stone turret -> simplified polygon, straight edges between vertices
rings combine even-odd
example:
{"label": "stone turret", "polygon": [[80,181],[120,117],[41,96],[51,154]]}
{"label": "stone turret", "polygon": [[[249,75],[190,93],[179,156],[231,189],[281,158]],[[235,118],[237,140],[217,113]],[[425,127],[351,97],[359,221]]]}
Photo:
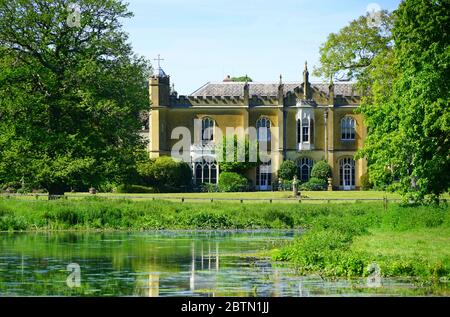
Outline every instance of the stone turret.
{"label": "stone turret", "polygon": [[169,102],[171,92],[170,83],[170,76],[166,75],[164,71],[160,67],[150,78],[149,86],[150,90],[150,99],[152,107],[165,106],[169,106]]}

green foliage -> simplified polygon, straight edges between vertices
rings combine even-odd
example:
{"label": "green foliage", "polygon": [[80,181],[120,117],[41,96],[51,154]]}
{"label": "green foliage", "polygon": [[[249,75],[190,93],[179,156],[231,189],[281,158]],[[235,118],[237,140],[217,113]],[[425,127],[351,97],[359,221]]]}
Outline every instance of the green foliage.
{"label": "green foliage", "polygon": [[314,75],[329,79],[334,77],[339,80],[346,79],[358,79],[361,83],[367,73],[367,69],[371,64],[372,60],[381,52],[391,46],[391,36],[392,20],[391,16],[388,12],[383,11],[380,17],[381,25],[378,27],[372,27],[367,24],[368,15],[359,17],[343,28],[337,33],[332,33],[328,36],[327,40],[320,48],[320,66],[315,70]]}
{"label": "green foliage", "polygon": [[327,189],[327,181],[326,181],[322,179],[312,177],[309,181],[305,183],[300,185],[299,189],[303,191],[323,191]]}
{"label": "green foliage", "polygon": [[287,161],[283,161],[278,171],[278,177],[284,180],[293,180],[294,177],[297,173],[297,166],[295,162],[291,160],[285,160]]}
{"label": "green foliage", "polygon": [[204,192],[212,193],[219,192],[219,189],[217,184],[207,183],[203,183],[201,187],[201,191]]}
{"label": "green foliage", "polygon": [[154,193],[156,192],[154,188],[144,186],[136,185],[120,185],[116,187],[114,191],[116,193]]}
{"label": "green foliage", "polygon": [[244,76],[236,77],[232,77],[231,80],[233,82],[253,82],[253,80],[249,77],[246,75]]}
{"label": "green foliage", "polygon": [[316,178],[324,181],[327,182],[328,178],[332,177],[332,169],[330,165],[325,161],[320,161],[315,164],[314,165],[311,171],[311,176],[312,178]]}
{"label": "green foliage", "polygon": [[437,261],[431,261],[419,256],[414,252],[410,252],[410,256],[395,254],[376,254],[353,248],[354,240],[368,238],[362,241],[371,241],[370,229],[376,229],[386,235],[386,239],[395,245],[395,232],[412,232],[421,228],[441,230],[443,233],[448,232],[450,216],[448,207],[442,208],[418,207],[413,208],[397,207],[391,208],[388,213],[381,213],[374,210],[360,209],[347,209],[348,205],[345,211],[326,213],[317,216],[312,220],[311,227],[305,234],[288,246],[273,252],[273,259],[280,261],[292,261],[302,274],[318,273],[323,276],[332,277],[351,277],[368,275],[367,269],[371,263],[377,263],[380,267],[382,276],[410,276],[434,279],[450,275],[450,261],[445,260],[445,251],[439,256]]}
{"label": "green foliage", "polygon": [[448,191],[450,186],[450,158],[448,154],[450,150],[450,82],[447,77],[450,72],[450,64],[447,62],[450,58],[448,47],[450,36],[446,30],[450,29],[449,2],[431,1],[403,1],[395,12],[395,23],[392,31],[395,44],[391,51],[387,51],[380,55],[379,59],[373,61],[373,70],[370,77],[374,89],[361,110],[365,116],[369,130],[364,150],[359,155],[368,158],[370,175],[376,186],[398,180],[394,187],[408,200],[421,202],[426,199],[437,200],[440,194]]}
{"label": "green foliage", "polygon": [[[224,136],[221,144],[217,144],[217,157],[220,158],[220,168],[222,172],[231,172],[238,173],[242,174],[251,169],[256,167],[261,164],[259,157],[258,144],[250,144],[248,137],[243,141],[239,139],[236,135],[232,136]],[[232,149],[227,149],[227,138],[228,140],[232,137],[234,141]],[[255,158],[251,157],[255,153],[257,153]]]}
{"label": "green foliage", "polygon": [[362,175],[361,175],[360,179],[361,189],[364,190],[368,190],[372,189],[374,185],[373,184],[370,179],[369,173],[367,172]]}
{"label": "green foliage", "polygon": [[171,192],[186,191],[191,188],[192,180],[192,171],[188,164],[184,162],[178,162],[167,156],[163,156],[153,160],[147,160],[138,164],[138,171],[144,182],[147,186],[151,186],[161,192]]}
{"label": "green foliage", "polygon": [[54,194],[60,194],[72,188],[85,190],[91,186],[97,187],[105,181],[120,183],[128,181],[133,174],[136,159],[144,145],[139,134],[141,126],[138,113],[148,108],[148,96],[147,81],[150,70],[149,63],[142,58],[135,56],[119,21],[133,16],[122,1],[81,0],[77,2],[81,9],[81,27],[68,27],[67,21],[69,0],[55,0],[51,4],[45,1],[0,1],[0,182],[19,182],[23,178],[30,188],[44,188]]}
{"label": "green foliage", "polygon": [[221,192],[244,192],[249,190],[249,180],[243,176],[239,174],[231,172],[222,172],[219,177],[218,187]]}

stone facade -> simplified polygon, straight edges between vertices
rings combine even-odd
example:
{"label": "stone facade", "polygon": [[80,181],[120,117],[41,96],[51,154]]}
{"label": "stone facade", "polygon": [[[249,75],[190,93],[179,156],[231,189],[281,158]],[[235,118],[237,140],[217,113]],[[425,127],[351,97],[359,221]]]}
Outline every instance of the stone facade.
{"label": "stone facade", "polygon": [[309,72],[305,63],[302,82],[297,83],[283,83],[280,75],[279,83],[238,83],[225,80],[219,83],[208,83],[189,96],[179,96],[170,86],[170,78],[161,70],[150,78],[149,88],[151,105],[148,134],[150,156],[154,158],[163,155],[170,155],[172,147],[178,140],[171,140],[171,133],[175,127],[187,127],[192,134],[190,159],[194,172],[194,182],[216,182],[220,171],[220,164],[214,163],[214,153],[212,149],[216,139],[204,141],[194,134],[194,120],[198,119],[215,131],[219,131],[226,135],[226,127],[243,128],[240,137],[244,137],[246,127],[267,127],[269,137],[265,141],[269,143],[271,161],[258,168],[249,171],[247,176],[259,190],[270,190],[277,179],[277,171],[284,160],[295,160],[299,168],[301,181],[307,180],[313,164],[323,158],[333,167],[333,189],[359,189],[361,175],[365,173],[368,164],[363,160],[353,160],[356,151],[362,147],[366,134],[362,116],[354,112],[360,102],[360,97],[352,83],[318,84],[309,82]]}

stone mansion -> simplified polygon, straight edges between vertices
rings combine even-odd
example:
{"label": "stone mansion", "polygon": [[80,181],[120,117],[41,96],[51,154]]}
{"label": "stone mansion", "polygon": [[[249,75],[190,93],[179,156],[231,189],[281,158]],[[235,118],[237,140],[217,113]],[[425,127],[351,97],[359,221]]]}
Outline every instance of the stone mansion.
{"label": "stone mansion", "polygon": [[224,136],[226,127],[268,129],[262,136],[264,140],[258,138],[258,142],[269,142],[270,159],[260,166],[249,171],[246,176],[252,181],[257,190],[271,190],[273,185],[277,180],[277,172],[283,160],[293,160],[297,165],[301,181],[307,181],[310,177],[312,167],[317,161],[326,160],[333,169],[333,189],[348,190],[360,188],[360,177],[366,172],[367,164],[364,160],[354,160],[355,152],[362,147],[366,134],[362,116],[354,111],[358,106],[360,97],[353,84],[345,83],[315,84],[310,82],[308,69],[306,63],[301,83],[283,83],[281,76],[278,82],[273,83],[233,82],[228,77],[223,82],[206,84],[188,96],[180,96],[170,87],[170,79],[161,68],[155,75],[151,76],[149,85],[151,105],[148,130],[143,132],[148,136],[150,156],[153,158],[164,155],[171,155],[172,146],[179,140],[171,140],[171,131],[178,126],[187,127],[191,132],[190,164],[192,166],[195,184],[208,183],[217,183],[220,171],[220,165],[214,156],[214,151],[205,151],[206,146],[210,148],[218,141],[214,132],[209,135],[201,133],[198,137],[194,136],[194,120],[201,120],[203,129],[208,128],[212,131],[220,130]]}

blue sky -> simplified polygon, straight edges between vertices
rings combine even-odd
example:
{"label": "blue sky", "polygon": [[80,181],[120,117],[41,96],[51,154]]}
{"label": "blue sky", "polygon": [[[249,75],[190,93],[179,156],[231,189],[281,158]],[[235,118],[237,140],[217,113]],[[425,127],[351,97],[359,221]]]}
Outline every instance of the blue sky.
{"label": "blue sky", "polygon": [[123,23],[128,33],[135,52],[153,60],[159,53],[165,60],[161,64],[166,73],[170,75],[179,94],[189,94],[207,82],[221,81],[227,75],[238,76],[247,74],[256,81],[277,82],[281,73],[285,81],[300,81],[305,60],[307,60],[311,70],[318,63],[320,46],[331,32],[336,32],[352,20],[365,13],[368,5],[375,2],[383,9],[393,10],[399,5],[400,0],[367,1],[363,0],[280,0],[276,1],[256,0],[128,0],[130,10],[136,15]]}

